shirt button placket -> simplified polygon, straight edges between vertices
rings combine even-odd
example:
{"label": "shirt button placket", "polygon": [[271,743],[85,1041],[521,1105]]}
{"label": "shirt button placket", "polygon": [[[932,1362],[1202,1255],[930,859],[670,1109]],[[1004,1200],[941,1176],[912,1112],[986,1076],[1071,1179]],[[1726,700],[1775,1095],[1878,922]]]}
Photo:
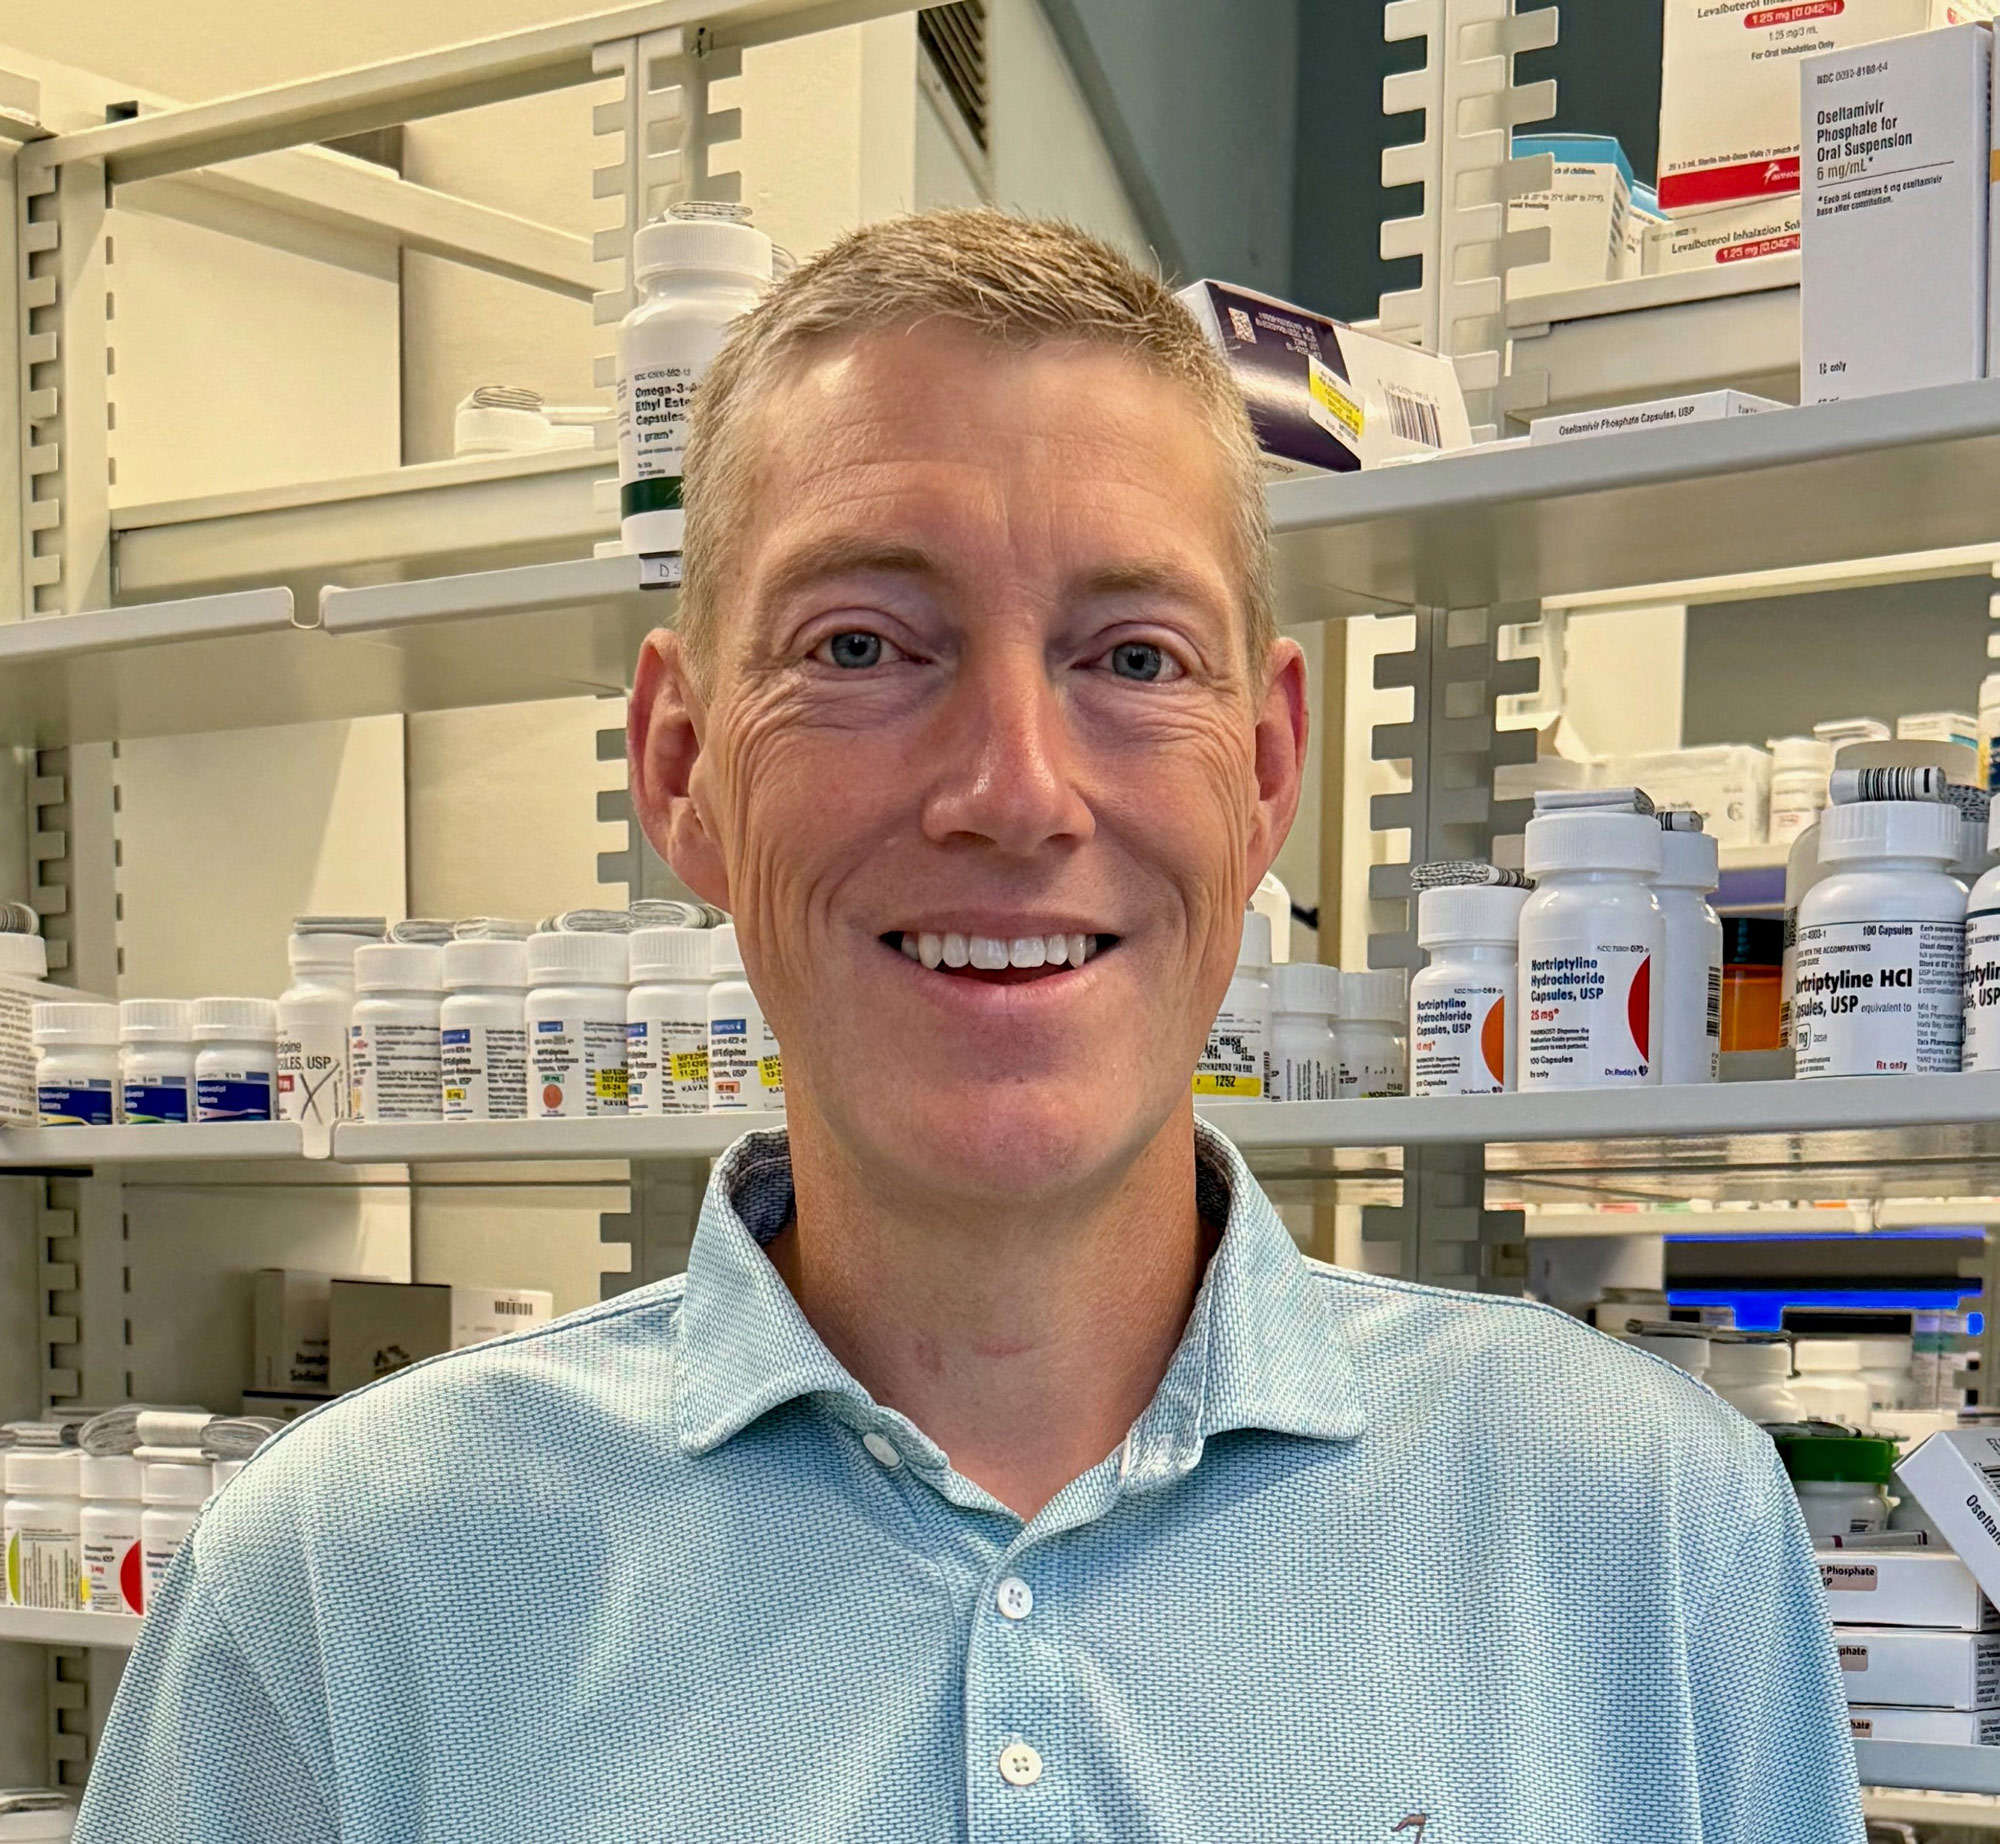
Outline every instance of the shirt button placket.
{"label": "shirt button placket", "polygon": [[1052,1626],[1025,1571],[1009,1570],[990,1582],[972,1626],[967,1705],[970,1834],[974,1840],[1051,1840],[1066,1835],[1067,1802],[1060,1797],[1060,1762],[1045,1754],[1056,1741],[1061,1710],[1061,1662]]}

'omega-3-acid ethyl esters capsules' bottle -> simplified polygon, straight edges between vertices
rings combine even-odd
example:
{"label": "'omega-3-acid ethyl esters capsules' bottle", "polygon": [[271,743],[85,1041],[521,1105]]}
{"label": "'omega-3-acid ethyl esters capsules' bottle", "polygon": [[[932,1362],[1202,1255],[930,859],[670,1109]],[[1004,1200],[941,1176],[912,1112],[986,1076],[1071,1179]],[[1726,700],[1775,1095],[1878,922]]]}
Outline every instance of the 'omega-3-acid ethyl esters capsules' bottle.
{"label": "'omega-3-acid ethyl esters capsules' bottle", "polygon": [[1519,1087],[1525,1091],[1656,1085],[1662,1080],[1654,1050],[1659,1024],[1654,970],[1663,946],[1663,922],[1651,883],[1661,867],[1661,832],[1657,817],[1639,812],[1594,809],[1538,815],[1527,824],[1524,863],[1537,887],[1520,912],[1518,971],[1522,1017],[1519,1047]]}

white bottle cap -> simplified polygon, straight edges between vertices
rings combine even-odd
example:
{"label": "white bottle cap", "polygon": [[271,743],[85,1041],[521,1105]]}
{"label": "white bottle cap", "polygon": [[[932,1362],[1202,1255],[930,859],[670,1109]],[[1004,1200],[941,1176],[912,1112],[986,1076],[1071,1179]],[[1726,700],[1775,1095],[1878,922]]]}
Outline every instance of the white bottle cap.
{"label": "white bottle cap", "polygon": [[719,980],[744,973],[745,969],[740,950],[736,928],[733,923],[723,923],[710,931],[710,968],[712,976]]}
{"label": "white bottle cap", "polygon": [[141,1501],[149,1505],[202,1506],[211,1494],[213,1482],[211,1464],[205,1459],[199,1462],[174,1462],[158,1461],[142,1463]]}
{"label": "white bottle cap", "polygon": [[529,983],[525,942],[481,937],[454,941],[441,949],[441,977],[444,990],[453,992],[476,988],[525,989]]}
{"label": "white bottle cap", "polygon": [[1792,736],[1769,739],[1768,746],[1772,755],[1772,774],[1815,774],[1824,778],[1831,771],[1833,754],[1832,745],[1821,738],[1809,736]]}
{"label": "white bottle cap", "polygon": [[356,952],[370,941],[369,937],[356,933],[311,933],[290,935],[287,942],[287,962],[294,973],[313,972],[351,974]]}
{"label": "white bottle cap", "polygon": [[140,999],[122,1001],[119,1006],[119,1041],[123,1043],[184,1043],[192,1041],[194,1007],[192,1002],[180,1000]]}
{"label": "white bottle cap", "polygon": [[90,1046],[115,1045],[118,1041],[119,1013],[116,1005],[94,1002],[47,1002],[32,1005],[31,1039],[37,1046],[76,1045]]}
{"label": "white bottle cap", "polygon": [[1272,965],[1272,926],[1268,916],[1253,910],[1245,912],[1235,966],[1239,973],[1267,973]]}
{"label": "white bottle cap", "polygon": [[1399,969],[1342,972],[1340,1017],[1345,1021],[1381,1022],[1401,1026],[1407,1019],[1407,985],[1405,973]]}
{"label": "white bottle cap", "polygon": [[1523,887],[1498,885],[1443,885],[1418,893],[1418,943],[1426,949],[1453,945],[1513,946],[1517,943],[1520,912],[1531,893]]}
{"label": "white bottle cap", "polygon": [[8,1449],[0,1466],[0,1482],[8,1494],[74,1497],[78,1494],[78,1451],[75,1447],[55,1448],[16,1448]]}
{"label": "white bottle cap", "polygon": [[1876,858],[1909,858],[1934,860],[1940,867],[1956,860],[1960,849],[1960,817],[1958,808],[1950,803],[1926,801],[1869,801],[1829,807],[1821,813],[1819,851],[1821,863],[1836,864]]}
{"label": "white bottle cap", "polygon": [[85,1453],[78,1456],[78,1491],[81,1498],[88,1500],[138,1500],[142,1488],[140,1463],[127,1455],[93,1455]]}
{"label": "white bottle cap", "polygon": [[1716,889],[1719,879],[1719,846],[1715,837],[1704,832],[1663,832],[1661,838],[1661,869],[1653,881],[1660,887],[1687,888],[1705,893]]}
{"label": "white bottle cap", "polygon": [[38,934],[10,933],[0,933],[0,976],[32,980],[46,980],[48,973],[46,940]]}
{"label": "white bottle cap", "polygon": [[353,963],[356,992],[365,993],[408,991],[427,992],[440,990],[442,978],[442,951],[437,945],[413,943],[363,943],[355,952]]}
{"label": "white bottle cap", "polygon": [[547,931],[534,933],[526,943],[527,964],[531,985],[538,986],[575,983],[622,986],[628,982],[628,937],[621,933]]}
{"label": "white bottle cap", "polygon": [[1341,998],[1341,975],[1337,968],[1313,962],[1289,962],[1273,966],[1270,972],[1271,1008],[1273,1014],[1317,1016],[1331,1018],[1339,1014]]}
{"label": "white bottle cap", "polygon": [[276,1042],[276,1016],[274,1003],[266,999],[237,997],[207,997],[194,1002],[192,1037],[196,1042],[208,1042],[253,1039]]}
{"label": "white bottle cap", "polygon": [[1655,816],[1630,813],[1586,810],[1535,816],[1527,822],[1523,865],[1528,875],[1538,877],[1569,871],[1630,872],[1651,878],[1660,871],[1662,833]]}
{"label": "white bottle cap", "polygon": [[772,279],[772,245],[770,236],[748,224],[711,217],[668,217],[639,227],[633,238],[632,269],[635,283],[668,271],[729,274],[762,284]]}
{"label": "white bottle cap", "polygon": [[711,964],[710,930],[688,927],[659,927],[638,930],[628,937],[630,976],[635,985],[645,981],[704,982],[709,976]]}
{"label": "white bottle cap", "polygon": [[1800,1338],[1794,1347],[1794,1363],[1799,1374],[1833,1374],[1856,1373],[1861,1369],[1861,1351],[1857,1342],[1849,1339],[1827,1338]]}

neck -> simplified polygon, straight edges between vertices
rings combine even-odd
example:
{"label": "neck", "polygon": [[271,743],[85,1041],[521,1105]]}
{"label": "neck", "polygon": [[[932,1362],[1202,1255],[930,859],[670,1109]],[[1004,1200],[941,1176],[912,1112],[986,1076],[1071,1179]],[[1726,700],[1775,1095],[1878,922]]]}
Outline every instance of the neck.
{"label": "neck", "polygon": [[902,1412],[946,1452],[955,1469],[1025,1519],[1114,1450],[1149,1403],[1174,1356],[1218,1232],[1202,1224],[1196,1202],[1192,1109],[1182,1108],[1134,1159],[1072,1194],[1016,1207],[985,1197],[914,1197],[904,1182],[873,1181],[842,1154],[822,1121],[795,1101],[790,1127],[796,1206],[793,1221],[767,1246],[771,1260],[828,1349],[878,1402]]}

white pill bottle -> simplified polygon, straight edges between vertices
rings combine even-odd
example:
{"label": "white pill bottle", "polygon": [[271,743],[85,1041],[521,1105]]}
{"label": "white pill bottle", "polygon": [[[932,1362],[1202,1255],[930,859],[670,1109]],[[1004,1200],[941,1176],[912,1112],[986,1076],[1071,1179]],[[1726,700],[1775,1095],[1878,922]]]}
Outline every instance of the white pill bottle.
{"label": "white pill bottle", "polygon": [[271,1000],[247,997],[207,997],[194,1002],[192,1035],[196,1048],[195,1064],[197,1117],[200,1122],[276,1121],[277,1061],[275,1007]]}
{"label": "white pill bottle", "polygon": [[1805,897],[1799,913],[1792,1037],[1796,1075],[1802,1079],[1869,1074],[1951,1073],[1960,1069],[1965,955],[1966,891],[1945,869],[1960,851],[1960,818],[1956,805],[1929,801],[1864,801],[1829,807],[1821,817],[1819,855],[1827,874]]}
{"label": "white pill bottle", "polygon": [[1669,1085],[1707,1083],[1719,1080],[1723,937],[1721,921],[1707,899],[1719,882],[1719,849],[1715,837],[1701,832],[1662,832],[1662,865],[1654,886],[1663,926],[1663,950],[1659,980],[1661,1009],[1659,1055],[1662,1083]]}
{"label": "white pill bottle", "polygon": [[445,995],[439,1013],[441,1110],[446,1121],[526,1118],[529,1095],[525,994],[529,984],[525,944],[515,940],[475,938],[450,942],[442,951],[442,979]]}
{"label": "white pill bottle", "polygon": [[1253,910],[1245,911],[1234,973],[1195,1070],[1192,1090],[1197,1097],[1255,1099],[1267,1093],[1271,1010],[1272,928],[1268,915]]}
{"label": "white pill bottle", "polygon": [[430,944],[389,942],[363,944],[352,957],[356,997],[350,1014],[349,1047],[353,1118],[369,1122],[424,1122],[441,1118],[440,1016],[442,1003],[442,949]]}
{"label": "white pill bottle", "polygon": [[735,926],[726,922],[710,932],[710,967],[715,979],[707,991],[709,1111],[782,1110],[785,1100],[781,1050],[745,973]]}
{"label": "white pill bottle", "polygon": [[630,1112],[636,1115],[701,1114],[708,1110],[708,1013],[711,931],[691,926],[638,929],[629,938],[631,984],[627,1012],[628,1099]]}
{"label": "white pill bottle", "polygon": [[539,1118],[620,1115],[628,1113],[627,1014],[628,941],[624,934],[590,931],[542,931],[527,941],[527,967],[530,985],[524,1008],[530,1063],[530,1115]]}
{"label": "white pill bottle", "polygon": [[1407,1090],[1407,1061],[1408,981],[1399,968],[1342,972],[1339,1014],[1333,1023],[1340,1057],[1337,1090],[1340,1099],[1403,1096]]}
{"label": "white pill bottle", "polygon": [[359,933],[294,932],[287,941],[287,955],[294,982],[276,1001],[279,1118],[326,1127],[348,1116],[351,1103],[349,1032],[355,998],[354,965],[356,951],[371,938]]}
{"label": "white pill bottle", "polygon": [[628,553],[677,553],[683,548],[682,467],[692,392],[719,350],[730,322],[754,306],[772,277],[772,240],[747,222],[748,210],[736,205],[689,203],[675,207],[670,217],[640,227],[633,238],[630,269],[639,304],[622,320],[617,336],[616,393],[622,542]]}
{"label": "white pill bottle", "polygon": [[1520,1031],[1518,1085],[1525,1092],[1657,1085],[1661,1079],[1656,1053],[1660,1025],[1655,973],[1665,939],[1662,919],[1652,884],[1660,869],[1662,831],[1653,815],[1588,810],[1536,816],[1526,828],[1525,867],[1538,886],[1521,909],[1519,924]]}
{"label": "white pill bottle", "polygon": [[1271,967],[1269,980],[1271,1014],[1269,1039],[1267,1099],[1275,1101],[1329,1101],[1337,1098],[1339,1081],[1339,1045],[1334,1022],[1341,1004],[1341,977],[1339,969],[1312,962],[1287,962]]}
{"label": "white pill bottle", "polygon": [[[1962,1070],[1982,1072],[2000,1070],[2000,863],[1981,875],[1971,891],[1967,914],[1963,1000],[1963,1031]],[[1996,803],[1988,823],[1988,851],[2000,850],[2000,803]]]}
{"label": "white pill bottle", "polygon": [[1410,989],[1410,1093],[1419,1097],[1502,1093],[1514,1089],[1517,1049],[1517,963],[1520,914],[1531,893],[1519,886],[1453,885],[1422,891],[1417,898],[1419,943],[1429,954],[1429,964],[1412,977]]}

